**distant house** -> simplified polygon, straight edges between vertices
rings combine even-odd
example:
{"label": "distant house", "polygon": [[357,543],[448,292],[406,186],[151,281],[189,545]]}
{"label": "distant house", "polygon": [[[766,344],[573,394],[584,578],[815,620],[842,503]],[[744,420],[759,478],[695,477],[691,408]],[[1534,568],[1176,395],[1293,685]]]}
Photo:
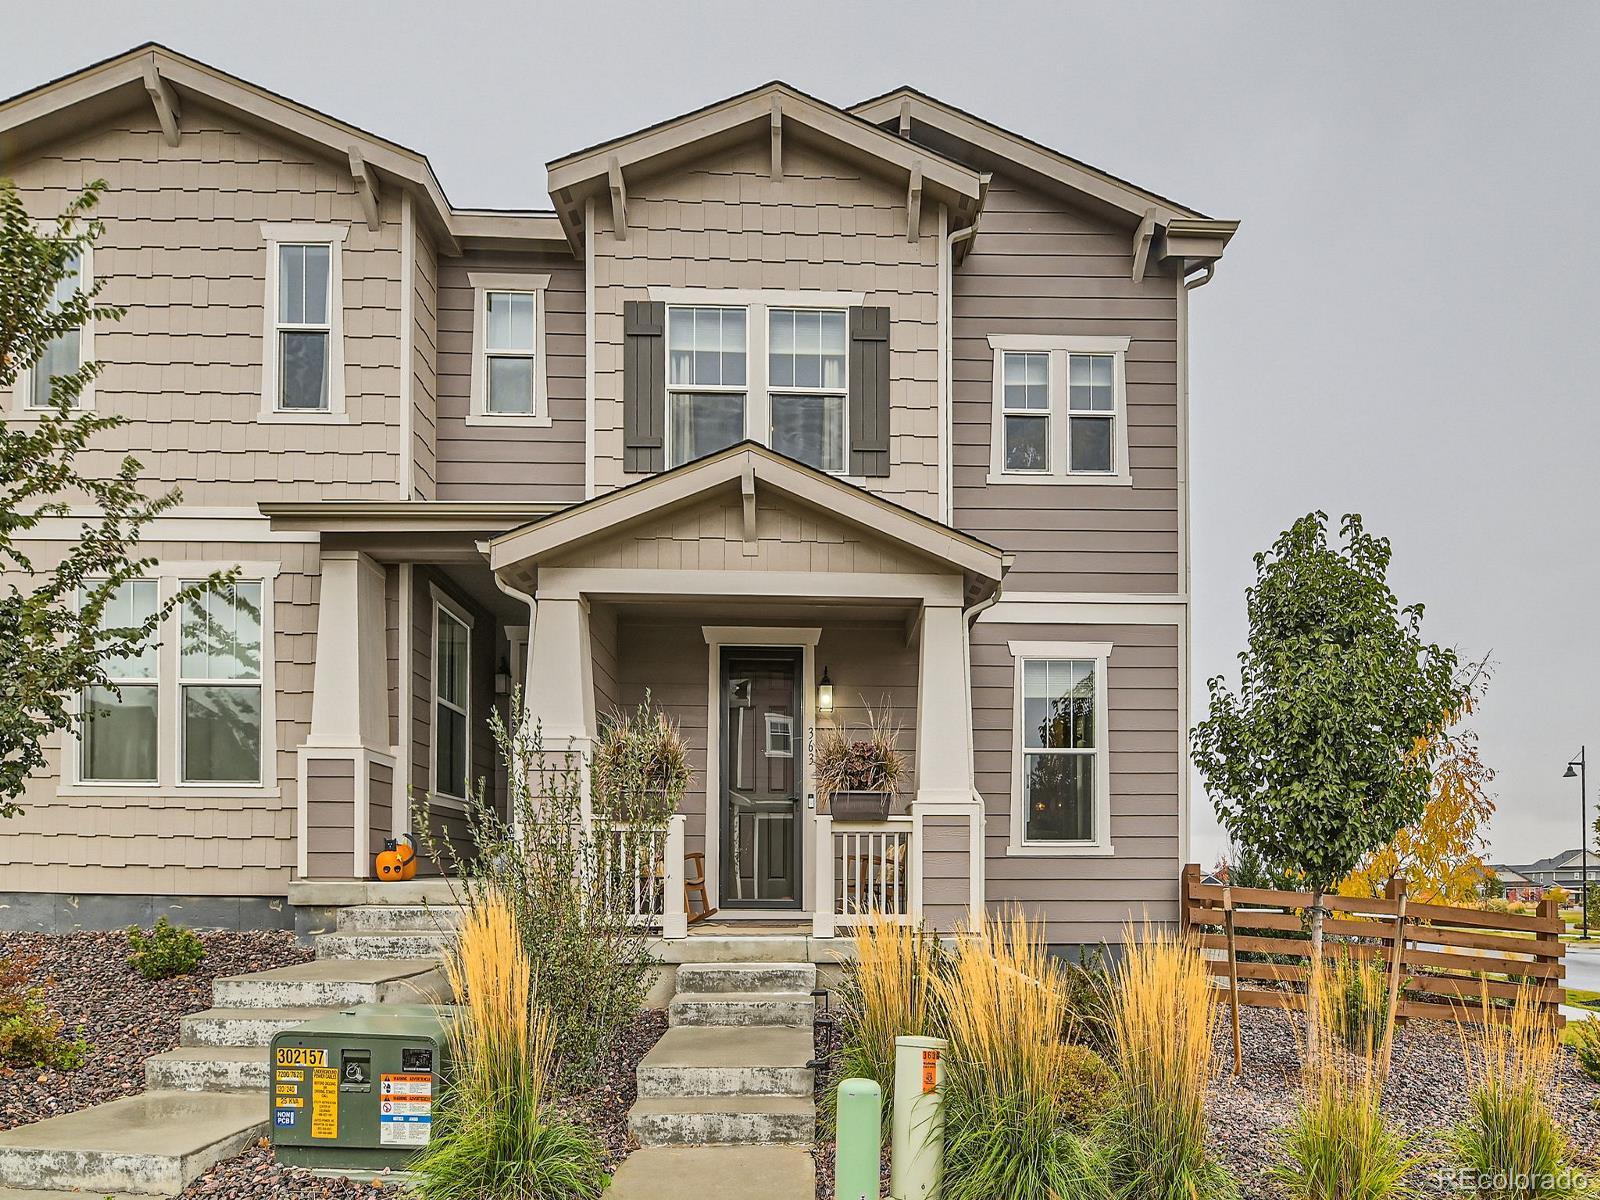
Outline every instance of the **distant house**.
{"label": "distant house", "polygon": [[[1576,848],[1521,866],[1494,866],[1495,874],[1506,887],[1507,898],[1515,900],[1540,900],[1549,888],[1559,886],[1575,895],[1581,891],[1583,880],[1583,849]],[[1600,884],[1600,855],[1589,854],[1589,879],[1591,886]]]}
{"label": "distant house", "polygon": [[1543,888],[1527,877],[1521,870],[1505,865],[1492,865],[1490,870],[1496,880],[1503,886],[1505,898],[1513,902],[1536,902],[1542,898]]}

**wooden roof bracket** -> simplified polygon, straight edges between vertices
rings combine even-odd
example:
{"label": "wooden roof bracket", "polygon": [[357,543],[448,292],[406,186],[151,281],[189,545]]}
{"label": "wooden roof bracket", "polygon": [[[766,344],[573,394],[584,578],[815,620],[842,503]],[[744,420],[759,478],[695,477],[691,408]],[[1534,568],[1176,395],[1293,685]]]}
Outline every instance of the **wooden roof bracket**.
{"label": "wooden roof bracket", "polygon": [[919,241],[922,192],[923,188],[923,174],[921,160],[917,159],[913,163],[908,183],[907,206],[907,241],[913,243]]}
{"label": "wooden roof bracket", "polygon": [[773,95],[770,119],[770,178],[774,183],[783,179],[782,153],[782,116],[781,97]]}
{"label": "wooden roof bracket", "polygon": [[1134,282],[1141,282],[1145,276],[1149,253],[1155,236],[1157,225],[1157,210],[1153,207],[1146,210],[1133,236],[1133,260],[1131,277]]}
{"label": "wooden roof bracket", "polygon": [[759,551],[759,543],[757,535],[756,483],[753,465],[747,462],[742,469],[740,481],[743,515],[743,553],[745,557],[756,557]]}
{"label": "wooden roof bracket", "polygon": [[169,84],[162,78],[153,57],[145,62],[143,77],[144,87],[152,102],[166,144],[170,147],[177,147],[180,142],[181,132],[179,124],[181,109],[178,99]]}
{"label": "wooden roof bracket", "polygon": [[608,178],[611,206],[611,212],[616,240],[627,241],[627,201],[625,184],[618,156],[611,155],[608,165]]}
{"label": "wooden roof bracket", "polygon": [[375,233],[381,228],[380,189],[376,174],[366,162],[358,148],[352,145],[348,149],[350,171],[366,221],[367,228]]}

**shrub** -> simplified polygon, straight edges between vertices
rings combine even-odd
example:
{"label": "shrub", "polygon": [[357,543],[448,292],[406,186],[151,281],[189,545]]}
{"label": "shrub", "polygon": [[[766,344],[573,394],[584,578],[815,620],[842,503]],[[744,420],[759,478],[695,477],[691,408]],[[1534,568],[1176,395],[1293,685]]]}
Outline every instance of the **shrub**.
{"label": "shrub", "polygon": [[163,915],[147,935],[137,927],[130,927],[127,932],[129,948],[128,962],[147,980],[167,979],[190,974],[204,957],[206,949],[200,938],[191,930],[173,924]]}
{"label": "shrub", "polygon": [[657,802],[627,791],[590,806],[586,801],[584,772],[574,755],[545,750],[540,729],[523,722],[520,694],[513,697],[511,727],[493,712],[489,720],[511,793],[507,816],[500,813],[480,782],[468,798],[466,821],[475,853],[458,854],[445,826],[426,812],[420,832],[428,854],[446,866],[469,904],[476,906],[497,895],[508,908],[540,989],[540,1003],[551,1013],[556,1061],[569,1083],[590,1075],[599,1054],[640,1010],[652,968],[652,929],[634,917],[635,901],[651,878],[659,886],[662,874],[655,856],[665,832]]}
{"label": "shrub", "polygon": [[905,758],[896,746],[900,730],[886,715],[868,708],[865,728],[858,731],[839,725],[829,726],[818,733],[814,767],[819,795],[827,800],[840,791],[895,792],[905,769]]}
{"label": "shrub", "polygon": [[604,808],[611,811],[638,810],[650,823],[663,823],[677,811],[691,776],[687,744],[677,726],[662,712],[654,707],[648,691],[643,703],[633,710],[615,710],[604,724],[595,747],[591,769],[593,792]]}
{"label": "shrub", "polygon": [[1566,1039],[1573,1049],[1580,1067],[1591,1080],[1600,1083],[1600,1015],[1586,1019],[1570,1021],[1567,1027]]}
{"label": "shrub", "polygon": [[1107,968],[1104,947],[1085,947],[1076,960],[1062,964],[1062,974],[1075,1036],[1085,1045],[1093,1049],[1103,1058],[1110,1053],[1111,1041],[1110,1022],[1111,1000],[1111,983]]}
{"label": "shrub", "polygon": [[1553,1200],[1590,1194],[1573,1168],[1569,1144],[1553,1112],[1560,1058],[1560,1040],[1553,1022],[1540,1009],[1531,989],[1522,989],[1511,1009],[1493,1008],[1485,990],[1479,1024],[1463,1035],[1470,1087],[1469,1116],[1452,1131],[1451,1140],[1459,1164],[1469,1175],[1511,1183],[1493,1194],[1497,1200]]}
{"label": "shrub", "polygon": [[1302,1048],[1301,1102],[1295,1118],[1281,1138],[1287,1161],[1276,1165],[1271,1173],[1291,1200],[1390,1200],[1407,1194],[1404,1179],[1416,1160],[1410,1155],[1410,1141],[1387,1125],[1381,1111],[1382,1085],[1379,1046],[1384,1028],[1381,1018],[1374,1020],[1369,1006],[1371,966],[1346,957],[1329,967],[1318,968],[1311,983],[1308,1003],[1319,1006],[1318,1020],[1307,1020],[1307,1039]]}
{"label": "shrub", "polygon": [[935,988],[951,1046],[946,1059],[944,1200],[992,1200],[996,1197],[1052,1197],[1069,1200],[1098,1195],[1099,1187],[1093,1156],[1063,1118],[1075,1051],[1063,1037],[1071,1019],[1060,968],[1045,951],[1041,929],[1018,914],[1002,922],[988,919],[958,941],[948,972],[939,977]]}
{"label": "shrub", "polygon": [[937,1034],[933,985],[939,969],[939,945],[937,939],[919,929],[890,921],[875,910],[853,931],[854,961],[847,963],[840,991],[843,1025],[838,1078],[870,1078],[882,1087],[886,1123],[892,1106],[896,1036],[920,1036]]}
{"label": "shrub", "polygon": [[1216,1017],[1216,995],[1193,939],[1146,923],[1142,930],[1125,927],[1126,950],[1111,1009],[1117,1089],[1102,1129],[1106,1167],[1114,1194],[1121,1200],[1207,1200],[1233,1196],[1237,1191],[1223,1167],[1206,1149],[1205,1092],[1212,1073],[1212,1038]]}
{"label": "shrub", "polygon": [[64,1022],[50,1012],[44,1001],[44,988],[27,984],[28,972],[34,961],[17,957],[0,960],[0,1064],[16,1067],[51,1067],[68,1072],[82,1067],[93,1048],[85,1039],[63,1037]]}
{"label": "shrub", "polygon": [[1082,1132],[1092,1132],[1102,1123],[1110,1111],[1115,1091],[1116,1077],[1114,1071],[1102,1056],[1088,1046],[1070,1043],[1065,1047],[1066,1069],[1061,1091],[1061,1107],[1064,1118],[1072,1127]]}
{"label": "shrub", "polygon": [[413,1190],[423,1200],[475,1200],[488,1196],[530,1200],[585,1200],[600,1196],[608,1182],[603,1146],[592,1132],[560,1117],[547,1101],[554,1074],[554,1021],[533,992],[533,973],[510,904],[492,889],[479,893],[446,957],[446,971],[453,990],[465,1005],[449,1033],[458,1073],[454,1086],[442,1097],[431,1143],[411,1165],[416,1174]]}
{"label": "shrub", "polygon": [[1382,1044],[1388,1010],[1389,977],[1385,962],[1380,959],[1357,959],[1347,954],[1342,955],[1333,967],[1324,972],[1323,982],[1330,991],[1325,999],[1319,1001],[1333,1032],[1349,1051],[1359,1053],[1369,1046]]}

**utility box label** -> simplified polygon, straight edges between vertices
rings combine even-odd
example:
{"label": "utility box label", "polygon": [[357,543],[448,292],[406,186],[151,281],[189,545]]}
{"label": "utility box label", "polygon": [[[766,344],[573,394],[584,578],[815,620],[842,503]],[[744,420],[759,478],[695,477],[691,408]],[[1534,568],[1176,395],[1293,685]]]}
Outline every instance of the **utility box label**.
{"label": "utility box label", "polygon": [[379,1142],[385,1146],[421,1146],[430,1141],[433,1092],[433,1078],[431,1074],[381,1074],[380,1082]]}
{"label": "utility box label", "polygon": [[[338,1133],[339,1084],[340,1078],[338,1069],[317,1066],[312,1073],[312,1097],[310,1127],[311,1136],[316,1139],[335,1139]],[[313,1051],[322,1054],[325,1062],[326,1051]]]}
{"label": "utility box label", "polygon": [[328,1050],[320,1048],[290,1047],[279,1047],[276,1051],[275,1060],[277,1067],[326,1067],[328,1063]]}
{"label": "utility box label", "polygon": [[922,1055],[922,1094],[932,1094],[937,1090],[937,1083],[939,1055],[938,1050],[923,1050]]}

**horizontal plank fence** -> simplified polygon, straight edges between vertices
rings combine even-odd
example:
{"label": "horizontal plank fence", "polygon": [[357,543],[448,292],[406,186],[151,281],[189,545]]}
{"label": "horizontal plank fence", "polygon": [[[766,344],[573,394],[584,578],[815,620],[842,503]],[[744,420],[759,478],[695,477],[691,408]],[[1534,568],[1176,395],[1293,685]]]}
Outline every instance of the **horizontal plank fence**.
{"label": "horizontal plank fence", "polygon": [[[1554,901],[1545,900],[1534,916],[1408,901],[1403,880],[1396,880],[1385,897],[1324,896],[1324,961],[1345,957],[1376,962],[1388,974],[1398,968],[1400,996],[1397,1016],[1430,1020],[1482,1020],[1485,992],[1495,1007],[1507,1006],[1527,992],[1557,1025],[1563,1023],[1558,1008],[1565,998],[1564,926]],[[1303,1010],[1311,952],[1307,918],[1311,893],[1205,883],[1199,866],[1186,865],[1181,878],[1182,925],[1196,934],[1212,974],[1226,980],[1241,1005]]]}

